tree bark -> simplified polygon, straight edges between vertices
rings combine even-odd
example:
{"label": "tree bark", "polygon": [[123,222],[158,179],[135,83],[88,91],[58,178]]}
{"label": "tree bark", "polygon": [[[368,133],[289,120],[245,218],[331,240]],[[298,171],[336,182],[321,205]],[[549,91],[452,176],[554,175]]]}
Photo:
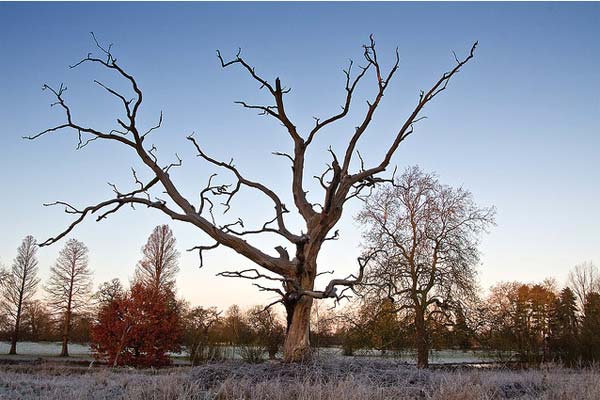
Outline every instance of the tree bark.
{"label": "tree bark", "polygon": [[71,313],[69,310],[66,314],[65,319],[63,330],[62,341],[62,348],[61,352],[60,357],[68,357],[69,355],[68,350],[68,346],[70,331],[70,327]]}
{"label": "tree bark", "polygon": [[429,343],[427,330],[425,326],[424,312],[420,309],[417,309],[415,315],[415,343],[417,350],[417,368],[423,369],[424,368],[428,368]]}
{"label": "tree bark", "polygon": [[16,348],[20,327],[20,320],[23,304],[24,291],[25,291],[26,274],[24,274],[21,285],[21,289],[19,295],[19,300],[17,308],[14,331],[11,340],[11,346],[9,351],[9,355],[16,355]]}
{"label": "tree bark", "polygon": [[16,348],[20,326],[20,324],[21,304],[19,304],[15,325],[15,326],[13,334],[11,338],[11,346],[9,351],[9,355],[16,355]]}
{"label": "tree bark", "polygon": [[71,278],[70,276],[68,299],[63,330],[62,341],[62,347],[60,357],[68,357],[68,344],[70,332],[70,326],[72,310],[73,290],[75,275],[75,265],[73,264],[71,268]]}
{"label": "tree bark", "polygon": [[285,338],[283,349],[284,358],[284,362],[298,362],[308,360],[311,354],[309,335],[310,329],[310,317],[313,300],[310,296],[302,296],[296,303],[293,308],[293,312],[287,334]]}

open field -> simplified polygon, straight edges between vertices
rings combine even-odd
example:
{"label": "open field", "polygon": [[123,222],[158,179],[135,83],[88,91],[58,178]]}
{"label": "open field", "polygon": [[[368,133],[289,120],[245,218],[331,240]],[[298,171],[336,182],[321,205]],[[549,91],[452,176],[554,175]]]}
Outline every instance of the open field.
{"label": "open field", "polygon": [[315,399],[437,399],[441,400],[500,399],[562,399],[595,400],[600,398],[600,369],[571,370],[553,366],[529,370],[481,369],[472,368],[420,371],[413,367],[391,359],[349,358],[316,361],[310,364],[294,365],[271,362],[260,364],[248,364],[235,360],[196,367],[173,368],[160,370],[143,370],[75,367],[44,365],[3,365],[0,369],[0,399],[59,399],[63,400],[88,399],[266,399],[270,400]]}
{"label": "open field", "polygon": [[[58,342],[19,342],[17,347],[18,353],[16,356],[7,356],[10,346],[9,342],[0,342],[0,359],[29,360],[40,358],[47,359],[58,359],[62,345]],[[433,364],[458,364],[491,362],[495,361],[485,352],[479,351],[435,350],[430,353],[430,362]],[[82,344],[73,343],[69,345],[70,359],[82,361],[84,360],[92,361],[91,352],[89,346]],[[338,348],[320,348],[316,351],[318,356],[324,358],[347,358],[342,355],[342,350]],[[384,358],[391,358],[409,364],[415,364],[415,354],[406,352],[400,354],[388,352]],[[223,355],[227,358],[234,359],[242,359],[238,350],[232,347],[224,347]],[[381,358],[380,351],[356,351],[356,357],[361,358]],[[184,364],[187,362],[185,353],[174,354],[174,359],[177,364]]]}

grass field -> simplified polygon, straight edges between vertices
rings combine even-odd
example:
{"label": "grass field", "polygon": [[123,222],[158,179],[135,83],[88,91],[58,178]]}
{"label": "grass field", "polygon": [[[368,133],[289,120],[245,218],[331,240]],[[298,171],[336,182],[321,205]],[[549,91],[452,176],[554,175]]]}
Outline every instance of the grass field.
{"label": "grass field", "polygon": [[540,369],[520,370],[464,368],[421,371],[396,360],[363,358],[330,358],[318,360],[310,364],[294,365],[271,362],[259,364],[248,364],[235,360],[195,367],[184,367],[154,370],[112,369],[101,367],[94,368],[53,365],[49,363],[4,365],[0,366],[0,399],[50,399],[71,400],[80,399],[105,400],[128,399],[134,400],[151,399],[214,399],[228,400],[239,399],[289,400],[368,399],[372,400],[395,399],[467,400],[484,399],[561,399],[600,400],[600,369],[566,369],[556,366],[547,366]]}
{"label": "grass field", "polygon": [[[430,356],[430,362],[436,364],[473,363],[488,362],[495,361],[484,352],[479,351],[433,350]],[[60,354],[61,348],[61,342],[19,342],[17,348],[18,356],[10,356],[15,359],[35,359],[39,357],[46,358],[51,358],[56,357]],[[69,346],[69,353],[72,358],[92,361],[90,347],[84,344],[71,343]],[[343,357],[341,348],[321,348],[317,350],[318,356],[327,358],[334,357]],[[411,364],[415,362],[415,355],[412,353],[395,354],[389,353],[385,356],[404,361],[404,362]],[[359,351],[355,354],[361,358],[365,357],[369,358],[373,357],[378,358],[382,356],[379,351]],[[225,347],[224,355],[228,358],[237,359],[241,358],[239,351],[230,347]],[[0,342],[0,359],[6,358],[5,356],[8,352],[11,344],[7,342]],[[174,357],[178,363],[185,363],[185,359],[186,353],[174,355]]]}

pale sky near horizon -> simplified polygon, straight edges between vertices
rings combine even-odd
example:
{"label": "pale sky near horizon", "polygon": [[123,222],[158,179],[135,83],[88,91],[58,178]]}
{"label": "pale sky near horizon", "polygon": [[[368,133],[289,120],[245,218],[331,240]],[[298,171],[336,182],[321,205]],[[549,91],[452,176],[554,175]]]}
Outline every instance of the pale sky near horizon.
{"label": "pale sky near horizon", "polygon": [[[95,142],[78,152],[75,132],[65,131],[30,142],[20,138],[64,121],[61,111],[48,105],[54,100],[39,88],[44,84],[69,86],[65,96],[77,118],[87,124],[108,128],[121,113],[115,100],[94,85],[93,78],[122,87],[111,74],[89,65],[70,71],[68,66],[95,49],[88,32],[94,31],[101,42],[111,42],[118,62],[135,76],[145,92],[140,121],[147,128],[155,124],[162,109],[165,123],[153,139],[163,163],[172,161],[177,151],[185,165],[171,173],[187,195],[195,199],[213,170],[197,159],[185,136],[193,131],[207,152],[237,165],[248,176],[271,185],[291,205],[288,181],[290,173],[287,160],[271,156],[271,151],[290,151],[290,139],[277,123],[233,104],[237,99],[255,103],[268,101],[266,94],[239,68],[222,69],[214,52],[219,48],[227,59],[241,47],[245,58],[269,81],[279,76],[292,89],[287,108],[295,124],[304,131],[313,124],[312,116],[324,117],[338,111],[344,97],[342,69],[350,58],[361,63],[361,46],[373,32],[382,64],[390,66],[396,45],[402,58],[396,80],[391,84],[373,125],[358,145],[367,162],[376,162],[418,98],[419,89],[426,89],[455,63],[451,51],[464,56],[475,40],[480,41],[476,56],[424,112],[428,119],[419,123],[414,134],[403,143],[392,162],[401,170],[415,164],[438,174],[442,182],[471,189],[478,204],[497,206],[497,225],[481,241],[480,283],[484,289],[499,281],[540,281],[551,275],[563,283],[570,268],[588,259],[600,266],[600,40],[600,3],[266,3],[0,3],[0,254],[0,263],[9,266],[24,235],[33,234],[40,242],[62,230],[72,219],[58,208],[45,208],[42,203],[63,199],[82,207],[111,197],[108,180],[125,189],[131,186],[130,167],[142,168],[133,155],[116,144]],[[213,243],[203,234],[154,211],[126,209],[98,224],[91,218],[69,235],[87,243],[96,284],[117,277],[126,283],[132,275],[142,247],[155,224],[170,223],[182,253],[177,287],[180,295],[199,305],[249,305],[268,302],[271,296],[257,292],[248,281],[214,277],[220,270],[254,267],[250,262],[223,248],[206,254],[204,269],[198,269],[198,255],[184,250],[195,245]],[[347,121],[323,131],[308,158],[307,182],[328,160],[327,145],[341,149],[364,111],[375,82],[372,75],[366,78]],[[323,270],[335,269],[341,277],[355,270],[361,235],[353,217],[361,204],[352,203],[339,225],[341,240],[328,243],[319,261]],[[272,206],[260,196],[243,195],[236,201],[226,222],[241,216],[247,224],[259,224],[271,218]],[[64,241],[39,250],[40,276],[44,281]],[[277,241],[256,241],[270,253]]]}

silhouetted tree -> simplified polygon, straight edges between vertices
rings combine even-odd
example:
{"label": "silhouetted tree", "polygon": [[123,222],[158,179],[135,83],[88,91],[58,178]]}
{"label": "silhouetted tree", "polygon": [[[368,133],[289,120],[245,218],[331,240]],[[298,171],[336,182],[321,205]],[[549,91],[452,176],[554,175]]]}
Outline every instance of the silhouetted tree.
{"label": "silhouetted tree", "polygon": [[62,332],[62,347],[60,356],[65,357],[69,356],[68,347],[73,313],[79,313],[88,307],[91,296],[92,285],[91,278],[91,271],[88,264],[88,249],[85,244],[75,239],[70,239],[60,252],[57,261],[50,271],[50,277],[45,289],[48,294],[47,304],[53,313],[58,316]]}
{"label": "silhouetted tree", "polygon": [[584,306],[586,303],[586,297],[591,292],[600,292],[600,274],[596,266],[590,261],[584,262],[577,265],[569,272],[568,279],[568,284],[569,286],[576,296],[579,308],[584,313]]}
{"label": "silhouetted tree", "polygon": [[22,328],[23,337],[30,341],[44,341],[55,340],[56,336],[53,324],[52,315],[46,304],[40,300],[32,300],[24,305],[23,309],[21,326]]}
{"label": "silhouetted tree", "polygon": [[[369,167],[357,155],[357,145],[369,126],[399,65],[398,50],[389,72],[383,71],[372,36],[363,51],[365,65],[353,74],[352,61],[345,72],[344,105],[340,111],[326,118],[315,118],[315,125],[303,134],[291,120],[285,101],[290,90],[283,86],[279,78],[272,81],[262,77],[239,53],[230,61],[225,61],[218,51],[217,56],[223,68],[238,66],[266,90],[274,105],[256,105],[240,102],[242,106],[273,118],[282,124],[293,145],[291,154],[277,152],[292,164],[291,192],[295,207],[305,226],[295,233],[287,227],[285,214],[290,212],[279,195],[262,183],[249,179],[231,162],[222,162],[207,154],[193,135],[187,138],[204,161],[232,175],[235,182],[231,185],[215,182],[214,174],[197,197],[185,198],[183,189],[177,186],[171,176],[175,168],[182,165],[181,158],[167,164],[159,162],[156,147],[149,144],[149,137],[162,125],[162,113],[157,125],[143,129],[139,116],[143,98],[140,86],[132,74],[126,72],[114,56],[110,46],[104,47],[95,41],[100,55],[90,54],[72,67],[88,64],[98,65],[124,79],[134,93],[133,97],[97,81],[98,85],[116,98],[123,107],[125,117],[116,119],[118,126],[114,129],[97,128],[79,123],[65,99],[65,85],[55,89],[45,84],[43,88],[54,94],[54,102],[66,115],[66,121],[27,138],[34,139],[66,128],[76,132],[79,139],[78,148],[83,148],[97,140],[111,141],[130,149],[153,175],[145,182],[134,172],[136,188],[124,192],[112,184],[115,196],[82,209],[61,201],[52,203],[65,206],[68,212],[79,216],[66,230],[41,244],[48,245],[61,239],[89,215],[95,214],[100,221],[126,205],[143,205],[160,211],[175,220],[189,223],[212,238],[215,243],[196,246],[202,263],[202,252],[222,245],[235,251],[276,276],[268,276],[257,272],[258,277],[277,281],[284,287],[280,290],[289,321],[284,349],[286,361],[297,361],[306,358],[310,352],[309,334],[310,314],[313,299],[338,297],[336,287],[351,287],[359,281],[360,271],[356,278],[332,279],[323,290],[315,290],[314,283],[318,273],[317,258],[327,238],[338,236],[329,234],[340,219],[346,202],[387,179],[382,178],[400,144],[413,132],[414,124],[423,118],[420,114],[427,104],[446,88],[449,82],[474,55],[476,42],[464,59],[455,58],[457,65],[443,74],[427,91],[422,91],[413,110],[391,137],[380,159]],[[332,147],[328,149],[332,159],[330,165],[317,179],[322,187],[321,199],[308,199],[305,178],[305,161],[309,147],[323,130],[348,115],[357,84],[372,71],[375,94],[339,157]],[[215,198],[222,198],[223,210],[230,210],[233,198],[243,188],[257,190],[274,205],[274,216],[266,217],[262,226],[246,228],[242,219],[237,218],[232,222],[217,222],[214,213]],[[257,234],[277,235],[285,243],[276,247],[276,255],[269,254],[244,239],[248,236]],[[224,276],[247,277],[244,272],[232,271]],[[159,198],[150,193],[159,191]]]}
{"label": "silhouetted tree", "polygon": [[248,343],[250,340],[250,330],[245,321],[242,311],[238,305],[233,304],[226,310],[223,321],[223,339],[231,345],[237,346],[238,345]]}
{"label": "silhouetted tree", "polygon": [[547,354],[547,341],[551,328],[548,323],[555,303],[555,294],[547,286],[538,284],[525,284],[517,282],[507,282],[499,284],[492,288],[491,292],[487,299],[487,331],[484,335],[487,346],[499,352],[507,354],[516,353],[520,361],[528,363],[541,362]]}
{"label": "silhouetted tree", "polygon": [[417,349],[417,366],[425,369],[428,365],[428,355],[430,344],[430,332],[429,325],[433,318],[450,317],[450,312],[461,298],[473,297],[475,293],[475,267],[479,261],[478,235],[494,222],[494,208],[479,208],[473,201],[471,193],[461,188],[456,189],[443,185],[432,175],[424,173],[417,167],[410,167],[392,185],[381,189],[368,198],[356,219],[365,225],[364,238],[365,246],[378,252],[364,280],[364,290],[380,296],[394,299],[397,309],[411,309],[414,319],[415,345]]}
{"label": "silhouetted tree", "polygon": [[399,351],[408,346],[407,337],[411,336],[412,332],[410,328],[410,314],[405,310],[398,311],[392,300],[388,298],[363,297],[355,310],[348,308],[337,316],[341,328],[339,333],[342,337],[342,346],[345,355],[352,355],[356,350],[367,349],[373,349],[378,350],[383,354],[389,351]]}
{"label": "silhouetted tree", "polygon": [[581,327],[581,353],[584,360],[597,362],[600,361],[600,293],[594,292],[588,292],[586,296],[586,302],[584,306],[584,316]]}
{"label": "silhouetted tree", "polygon": [[277,353],[283,343],[285,328],[271,307],[267,308],[259,306],[254,306],[247,311],[245,319],[256,338],[256,342],[266,350],[270,359],[275,359]]}
{"label": "silhouetted tree", "polygon": [[554,303],[554,307],[551,313],[549,324],[550,329],[549,342],[550,349],[554,357],[568,363],[572,362],[577,358],[578,342],[578,327],[576,298],[572,290],[568,286],[561,291],[559,296]]}
{"label": "silhouetted tree", "polygon": [[111,280],[103,283],[99,287],[98,291],[94,295],[97,302],[101,305],[108,304],[114,300],[121,297],[125,294],[125,290],[122,285],[118,277]]}
{"label": "silhouetted tree", "polygon": [[329,346],[333,337],[335,324],[335,316],[331,310],[328,310],[328,306],[324,303],[318,303],[312,306],[311,314],[311,344],[316,348]]}
{"label": "silhouetted tree", "polygon": [[71,327],[69,337],[69,342],[79,343],[83,343],[88,344],[90,341],[90,327],[95,317],[95,315],[91,313],[87,311],[83,313],[76,313],[72,314],[71,321]]}
{"label": "silhouetted tree", "polygon": [[172,231],[168,225],[160,225],[155,227],[142,250],[143,254],[143,258],[138,264],[136,268],[136,280],[147,286],[151,286],[158,289],[174,289],[175,277],[179,269],[178,263],[179,253],[176,248],[176,241]]}
{"label": "silhouetted tree", "polygon": [[185,314],[185,327],[184,342],[189,354],[189,358],[193,365],[216,358],[220,356],[217,352],[214,340],[211,340],[210,334],[213,327],[219,323],[220,319],[220,312],[215,308],[194,307]]}
{"label": "silhouetted tree", "polygon": [[24,306],[30,301],[35,294],[39,279],[37,278],[38,266],[38,261],[36,256],[37,250],[37,245],[33,236],[26,236],[23,240],[17,251],[17,257],[13,260],[12,268],[3,287],[2,300],[3,305],[12,321],[13,327],[9,354],[16,354],[16,348],[19,336],[21,318]]}

